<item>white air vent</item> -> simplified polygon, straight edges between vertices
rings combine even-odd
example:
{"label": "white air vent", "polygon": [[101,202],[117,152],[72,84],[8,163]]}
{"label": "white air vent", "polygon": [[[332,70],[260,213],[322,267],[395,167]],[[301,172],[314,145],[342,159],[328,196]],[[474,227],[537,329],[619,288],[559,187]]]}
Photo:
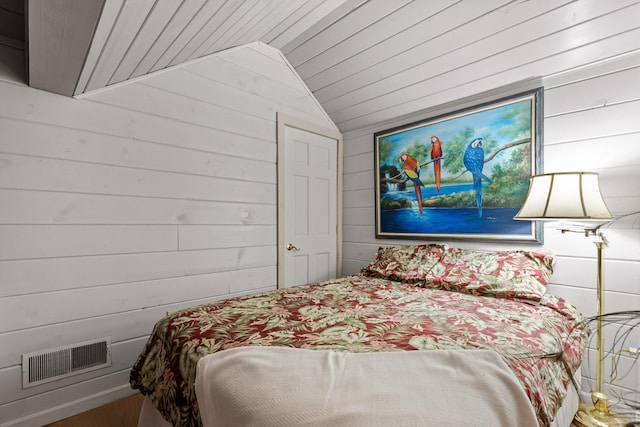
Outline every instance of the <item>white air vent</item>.
{"label": "white air vent", "polygon": [[111,338],[107,337],[45,350],[22,355],[23,389],[89,371],[111,366]]}

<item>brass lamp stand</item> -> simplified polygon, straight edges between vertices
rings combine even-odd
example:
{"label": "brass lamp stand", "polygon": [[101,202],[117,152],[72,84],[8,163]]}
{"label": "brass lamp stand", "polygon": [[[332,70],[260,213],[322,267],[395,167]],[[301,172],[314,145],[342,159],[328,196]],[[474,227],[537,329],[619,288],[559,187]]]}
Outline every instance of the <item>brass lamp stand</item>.
{"label": "brass lamp stand", "polygon": [[597,353],[596,366],[596,387],[591,392],[592,405],[586,404],[580,404],[574,419],[574,423],[581,427],[617,427],[625,425],[630,421],[620,417],[609,410],[609,400],[604,391],[604,335],[602,317],[604,310],[604,249],[607,245],[607,241],[604,235],[600,232],[595,232],[585,231],[586,236],[594,235],[596,238],[595,243],[597,250],[597,307],[596,330],[596,349]]}

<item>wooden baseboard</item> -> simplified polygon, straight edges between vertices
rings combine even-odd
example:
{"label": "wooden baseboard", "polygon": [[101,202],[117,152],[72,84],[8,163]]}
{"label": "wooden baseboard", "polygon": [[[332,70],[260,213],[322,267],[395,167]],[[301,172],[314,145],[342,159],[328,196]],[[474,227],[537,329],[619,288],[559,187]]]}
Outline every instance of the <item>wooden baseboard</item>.
{"label": "wooden baseboard", "polygon": [[88,426],[97,427],[136,427],[138,422],[138,418],[144,397],[142,394],[136,394],[131,396],[65,419],[49,424],[43,427],[84,427]]}

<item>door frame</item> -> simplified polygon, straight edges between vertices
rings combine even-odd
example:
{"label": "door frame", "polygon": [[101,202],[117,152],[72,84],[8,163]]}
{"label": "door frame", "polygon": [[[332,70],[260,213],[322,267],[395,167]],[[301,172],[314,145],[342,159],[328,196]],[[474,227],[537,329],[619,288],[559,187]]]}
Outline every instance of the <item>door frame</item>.
{"label": "door frame", "polygon": [[342,192],[343,182],[343,137],[339,131],[321,126],[277,111],[276,115],[277,127],[276,131],[277,153],[276,167],[277,171],[277,228],[278,232],[277,251],[277,289],[284,288],[285,280],[285,264],[286,248],[284,222],[284,206],[285,196],[284,192],[285,162],[285,137],[286,127],[290,127],[336,140],[337,148],[337,165],[336,220],[336,276],[340,277],[342,273],[342,202],[343,196]]}

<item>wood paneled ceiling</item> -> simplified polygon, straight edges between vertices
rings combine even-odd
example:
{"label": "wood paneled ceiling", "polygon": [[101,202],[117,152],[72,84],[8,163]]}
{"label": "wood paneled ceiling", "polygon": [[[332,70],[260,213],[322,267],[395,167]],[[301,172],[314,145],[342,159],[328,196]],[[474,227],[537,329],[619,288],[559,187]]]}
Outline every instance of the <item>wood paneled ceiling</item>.
{"label": "wood paneled ceiling", "polygon": [[454,101],[489,89],[578,69],[588,64],[640,53],[640,0],[535,0],[122,0],[27,0],[29,82],[31,86],[71,96],[83,94],[237,46],[258,41],[280,49],[342,132],[346,132]]}
{"label": "wood paneled ceiling", "polygon": [[29,52],[30,85],[68,95],[79,95],[212,54],[222,50],[252,42],[259,41],[280,49],[297,46],[296,40],[316,25],[330,25],[335,16],[345,15],[366,1],[340,0],[60,0],[54,1],[28,0]]}

